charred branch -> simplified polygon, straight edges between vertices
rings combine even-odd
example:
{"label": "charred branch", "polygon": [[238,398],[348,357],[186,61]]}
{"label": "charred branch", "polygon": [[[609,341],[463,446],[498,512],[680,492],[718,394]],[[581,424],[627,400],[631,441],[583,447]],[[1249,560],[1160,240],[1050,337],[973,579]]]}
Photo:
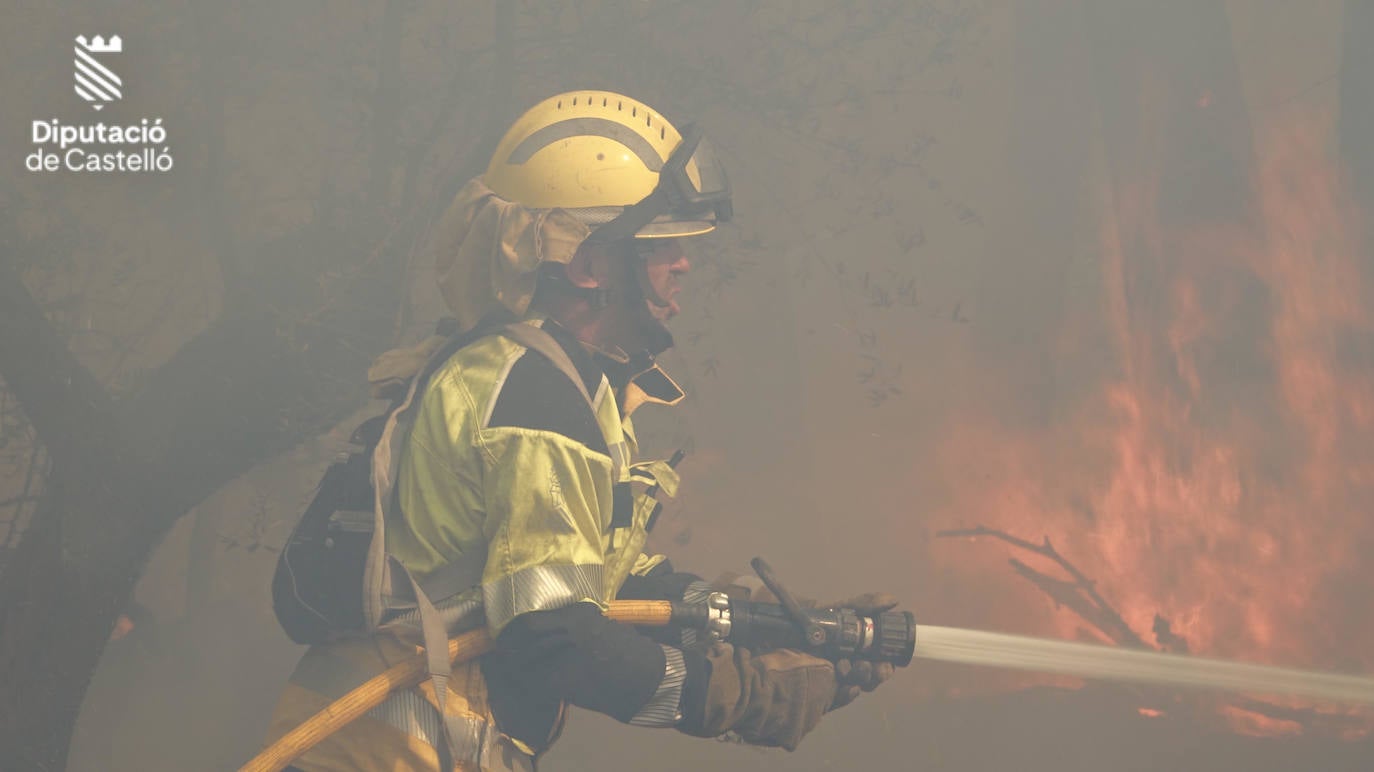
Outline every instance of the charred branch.
{"label": "charred branch", "polygon": [[998,539],[1019,548],[1050,560],[1071,577],[1070,581],[1055,578],[1034,569],[1014,558],[1010,560],[1013,569],[1044,592],[1058,604],[1069,608],[1119,645],[1149,648],[1116,611],[1098,592],[1094,581],[1090,579],[1060,553],[1046,536],[1039,545],[998,529],[992,529],[981,525],[973,528],[945,530],[936,533],[936,538],[979,537],[984,536]]}
{"label": "charred branch", "polygon": [[[1151,630],[1160,646],[1151,646],[1127,624],[1122,616],[1096,590],[1095,583],[1057,550],[1047,536],[1038,544],[1003,531],[979,525],[972,528],[942,530],[935,533],[937,538],[990,537],[1050,560],[1072,578],[1065,580],[1038,570],[1015,558],[1009,558],[1010,565],[1017,573],[1047,595],[1059,607],[1067,608],[1118,645],[1146,649],[1157,649],[1186,654],[1189,650],[1187,640],[1173,631],[1171,623],[1159,613],[1155,615]],[[1162,688],[1113,685],[1111,689],[1126,690],[1148,707],[1167,712],[1181,713],[1195,720],[1205,720],[1203,706],[1221,705],[1277,720],[1293,722],[1306,730],[1329,736],[1337,736],[1368,723],[1355,717],[1307,708],[1285,706],[1252,697],[1228,696],[1218,701],[1193,697],[1182,699]]]}
{"label": "charred branch", "polygon": [[1150,648],[1147,644],[1127,626],[1115,611],[1108,606],[1098,603],[1084,591],[1081,584],[1057,579],[1034,569],[1012,557],[1008,562],[1016,572],[1047,594],[1059,606],[1067,607],[1118,645],[1137,648]]}
{"label": "charred branch", "polygon": [[1189,653],[1189,647],[1187,639],[1173,631],[1170,622],[1161,615],[1156,614],[1152,624],[1152,632],[1160,648],[1170,652],[1185,654]]}

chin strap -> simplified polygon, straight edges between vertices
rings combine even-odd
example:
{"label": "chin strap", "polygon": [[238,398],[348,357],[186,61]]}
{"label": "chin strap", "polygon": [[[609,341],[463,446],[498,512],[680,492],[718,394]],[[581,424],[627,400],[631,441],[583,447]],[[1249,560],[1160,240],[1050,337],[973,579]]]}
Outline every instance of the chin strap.
{"label": "chin strap", "polygon": [[540,264],[541,273],[537,280],[542,283],[557,284],[559,293],[585,300],[596,310],[604,309],[612,304],[612,294],[609,288],[603,287],[582,287],[572,282],[567,276],[562,264],[546,262]]}
{"label": "chin strap", "polygon": [[640,255],[636,244],[632,240],[627,246],[626,265],[626,283],[625,296],[631,310],[639,319],[648,339],[645,347],[648,358],[646,368],[652,365],[653,358],[675,345],[671,333],[659,319],[655,318],[648,308],[649,303],[661,308],[669,306],[668,301],[659,296],[649,280],[647,272],[647,261]]}
{"label": "chin strap", "polygon": [[[670,304],[654,290],[648,278],[646,260],[641,257],[632,238],[622,241],[623,248],[614,250],[622,262],[624,287],[619,289],[619,298],[639,319],[648,339],[645,348],[651,360],[674,345],[673,337],[666,327],[649,312],[648,304],[666,308]],[[543,272],[538,281],[557,284],[561,293],[586,300],[595,311],[612,306],[618,293],[611,287],[582,287],[569,280],[561,264],[542,263]]]}

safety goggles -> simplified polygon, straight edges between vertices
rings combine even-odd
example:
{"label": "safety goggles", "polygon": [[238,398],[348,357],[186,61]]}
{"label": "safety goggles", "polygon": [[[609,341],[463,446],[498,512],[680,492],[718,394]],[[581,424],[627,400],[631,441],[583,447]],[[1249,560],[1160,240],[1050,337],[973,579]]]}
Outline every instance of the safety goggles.
{"label": "safety goggles", "polygon": [[730,188],[724,169],[699,127],[693,124],[686,126],[683,138],[660,169],[658,182],[654,190],[642,200],[628,207],[618,216],[593,231],[587,241],[594,243],[603,243],[632,238],[664,238],[692,235],[709,231],[715,224],[729,221],[733,214]]}

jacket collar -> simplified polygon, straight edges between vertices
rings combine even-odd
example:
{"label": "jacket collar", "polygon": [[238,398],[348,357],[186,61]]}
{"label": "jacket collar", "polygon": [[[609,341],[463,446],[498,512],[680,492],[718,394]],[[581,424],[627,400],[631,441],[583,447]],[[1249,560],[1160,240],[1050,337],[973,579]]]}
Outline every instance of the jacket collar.
{"label": "jacket collar", "polygon": [[618,347],[601,347],[583,342],[570,331],[552,318],[534,317],[541,319],[540,326],[566,351],[590,393],[596,393],[603,374],[616,395],[622,415],[629,416],[640,404],[649,403],[675,405],[685,397],[683,390],[655,362],[652,356],[630,356]]}

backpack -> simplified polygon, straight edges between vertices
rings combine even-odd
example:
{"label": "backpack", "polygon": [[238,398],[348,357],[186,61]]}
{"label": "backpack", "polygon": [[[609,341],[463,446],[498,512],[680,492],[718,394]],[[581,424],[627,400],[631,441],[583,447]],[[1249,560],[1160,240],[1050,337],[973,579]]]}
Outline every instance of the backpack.
{"label": "backpack", "polygon": [[385,525],[399,509],[395,488],[401,453],[431,375],[463,347],[495,332],[547,358],[574,384],[594,414],[594,402],[566,352],[544,329],[517,320],[504,309],[483,319],[469,331],[453,334],[431,355],[386,412],[361,424],[349,440],[361,449],[345,455],[328,468],[316,492],[280,554],[272,585],[274,611],[281,626],[294,643],[312,645],[347,636],[369,634],[384,625],[402,627],[421,634],[426,659],[425,670],[434,689],[443,740],[434,743],[444,768],[455,755],[454,739],[464,730],[445,708],[450,670],[446,641],[457,625],[471,627],[476,620],[486,621],[479,601],[446,606],[443,613],[435,607],[480,583],[486,555],[474,555],[446,564],[420,583],[385,548]]}
{"label": "backpack", "polygon": [[[343,455],[327,468],[309,504],[280,552],[272,583],[273,608],[279,624],[294,643],[312,645],[347,636],[365,634],[405,612],[417,612],[427,644],[437,643],[442,630],[433,603],[453,596],[480,582],[485,556],[446,565],[423,583],[416,582],[399,562],[385,552],[385,523],[397,506],[394,485],[402,448],[431,375],[460,349],[492,333],[499,333],[550,359],[578,388],[590,407],[592,400],[566,353],[543,329],[517,321],[509,312],[490,315],[468,331],[453,334],[429,356],[423,368],[405,385],[385,413],[366,420],[353,432],[349,442],[360,449]],[[447,332],[445,319],[437,333]]]}
{"label": "backpack", "polygon": [[313,497],[280,552],[272,583],[273,608],[279,624],[293,642],[304,645],[320,643],[341,635],[364,631],[362,580],[374,528],[374,491],[371,478],[371,459],[387,414],[370,418],[354,431],[349,442],[360,449],[342,455],[326,469]]}

